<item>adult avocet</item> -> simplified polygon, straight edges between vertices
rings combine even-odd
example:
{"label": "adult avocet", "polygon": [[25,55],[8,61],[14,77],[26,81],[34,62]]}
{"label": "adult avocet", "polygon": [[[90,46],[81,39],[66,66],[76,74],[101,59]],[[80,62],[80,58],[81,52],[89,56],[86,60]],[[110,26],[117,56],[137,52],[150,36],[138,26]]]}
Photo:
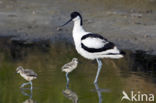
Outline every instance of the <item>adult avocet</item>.
{"label": "adult avocet", "polygon": [[64,24],[65,25],[60,26],[60,27],[64,26],[70,22],[72,21],[74,22],[73,33],[73,37],[75,45],[75,47],[78,53],[85,58],[93,60],[96,59],[98,64],[98,68],[97,73],[95,78],[94,83],[97,83],[98,78],[100,71],[102,67],[102,63],[100,59],[103,58],[111,58],[118,59],[123,57],[123,56],[119,49],[111,42],[107,40],[107,39],[100,35],[85,31],[82,25],[83,25],[82,17],[79,12],[72,12],[71,15],[71,19]]}

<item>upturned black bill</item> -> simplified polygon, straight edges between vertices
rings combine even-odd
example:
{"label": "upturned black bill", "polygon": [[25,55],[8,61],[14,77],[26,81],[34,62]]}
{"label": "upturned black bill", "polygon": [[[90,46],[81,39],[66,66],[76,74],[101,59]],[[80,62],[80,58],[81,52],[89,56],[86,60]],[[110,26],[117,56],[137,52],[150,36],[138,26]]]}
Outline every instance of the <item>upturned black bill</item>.
{"label": "upturned black bill", "polygon": [[59,27],[62,27],[66,25],[73,20],[71,19],[69,20],[64,24]]}

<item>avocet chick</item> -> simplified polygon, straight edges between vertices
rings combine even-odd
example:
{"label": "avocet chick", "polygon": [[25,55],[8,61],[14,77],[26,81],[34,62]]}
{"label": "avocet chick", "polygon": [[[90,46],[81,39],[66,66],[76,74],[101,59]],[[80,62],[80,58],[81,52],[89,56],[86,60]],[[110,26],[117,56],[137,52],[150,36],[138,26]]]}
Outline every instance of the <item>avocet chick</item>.
{"label": "avocet chick", "polygon": [[24,69],[22,66],[18,66],[20,67],[17,67],[16,72],[20,74],[25,80],[30,81],[27,83],[23,83],[21,86],[21,88],[25,86],[26,85],[30,84],[31,86],[31,91],[32,89],[32,80],[36,79],[37,78],[37,74],[32,70],[28,69]]}
{"label": "avocet chick", "polygon": [[78,59],[77,58],[73,58],[72,61],[66,64],[62,67],[62,71],[65,72],[66,72],[67,85],[69,82],[68,74],[74,70],[74,68],[75,70],[78,64]]}

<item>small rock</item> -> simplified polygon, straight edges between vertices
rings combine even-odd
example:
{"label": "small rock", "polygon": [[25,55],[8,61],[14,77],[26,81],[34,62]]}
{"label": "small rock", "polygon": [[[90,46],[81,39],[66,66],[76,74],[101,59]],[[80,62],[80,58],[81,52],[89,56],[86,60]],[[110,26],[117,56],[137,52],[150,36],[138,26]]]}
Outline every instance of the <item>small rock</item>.
{"label": "small rock", "polygon": [[31,29],[34,28],[30,25],[26,27],[29,29]]}
{"label": "small rock", "polygon": [[131,17],[135,17],[142,18],[143,15],[139,13],[133,13],[132,12]]}
{"label": "small rock", "polygon": [[150,38],[152,36],[148,35],[146,35],[145,33],[144,38]]}
{"label": "small rock", "polygon": [[135,36],[134,39],[134,40],[138,40]]}
{"label": "small rock", "polygon": [[32,14],[35,15],[37,13],[33,10]]}
{"label": "small rock", "polygon": [[58,31],[62,31],[62,28],[58,27],[55,29]]}

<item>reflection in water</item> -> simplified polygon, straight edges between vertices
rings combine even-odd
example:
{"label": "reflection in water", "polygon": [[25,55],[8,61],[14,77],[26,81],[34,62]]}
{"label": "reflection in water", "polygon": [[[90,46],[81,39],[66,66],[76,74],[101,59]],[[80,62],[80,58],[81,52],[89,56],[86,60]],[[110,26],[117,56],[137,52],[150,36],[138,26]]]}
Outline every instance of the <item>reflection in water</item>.
{"label": "reflection in water", "polygon": [[99,87],[97,83],[93,84],[95,85],[95,88],[97,92],[99,99],[99,103],[102,103],[102,98],[101,89],[100,91]]}
{"label": "reflection in water", "polygon": [[28,99],[23,102],[24,103],[37,103],[31,99]]}
{"label": "reflection in water", "polygon": [[100,93],[105,92],[110,92],[110,90],[108,89],[103,89],[99,88],[98,83],[94,83],[96,91],[98,95],[99,99],[99,103],[102,103],[102,94]]}
{"label": "reflection in water", "polygon": [[78,103],[78,98],[77,94],[70,89],[68,88],[66,88],[63,92],[64,96],[70,100],[72,100],[73,103]]}
{"label": "reflection in water", "polygon": [[[32,94],[33,94],[31,89],[27,88],[21,88],[21,90],[20,88],[21,92],[24,96],[29,96],[27,97],[32,98]],[[30,93],[27,93],[26,90],[30,90]]]}
{"label": "reflection in water", "polygon": [[[108,60],[110,59],[103,60],[104,68],[107,68],[102,71],[100,78],[99,85],[100,88],[109,88],[113,93],[106,94],[101,92],[102,100],[99,100],[98,93],[100,89],[95,89],[98,87],[91,85],[95,75],[97,65],[79,56],[72,46],[65,43],[58,43],[50,46],[46,51],[34,46],[35,47],[22,46],[22,50],[20,49],[16,51],[15,59],[10,55],[10,51],[9,47],[4,50],[0,51],[0,89],[1,87],[0,96],[0,103],[21,103],[25,101],[30,101],[35,99],[40,103],[68,103],[73,101],[68,99],[60,91],[61,90],[65,89],[65,77],[60,71],[60,69],[65,62],[70,60],[73,57],[78,57],[82,63],[79,64],[79,68],[85,68],[83,69],[78,69],[70,76],[73,80],[70,84],[75,87],[71,89],[78,94],[78,102],[85,103],[96,103],[100,101],[110,103],[121,103],[121,99],[119,97],[124,89],[128,92],[132,90],[140,91],[143,93],[151,93],[156,94],[156,86],[155,82],[156,72],[156,56],[148,55],[141,53],[134,54],[130,51],[126,51],[126,57],[120,60]],[[15,68],[19,65],[23,65],[25,67],[32,68],[40,74],[40,78],[35,82],[35,86],[40,88],[39,90],[33,91],[33,96],[31,100],[29,100],[29,97],[21,94],[18,87],[18,83],[22,83],[22,79],[15,76],[15,70],[11,68]],[[4,49],[1,44],[1,39],[0,42],[0,49]],[[30,94],[30,90],[23,90],[29,94]],[[18,49],[20,45],[16,45],[15,47]],[[95,91],[91,92],[92,87]],[[22,58],[16,58],[20,56]],[[103,87],[100,84],[104,84]],[[41,47],[41,45],[38,46]],[[45,47],[47,46],[42,46]],[[66,90],[69,91],[71,90]]]}
{"label": "reflection in water", "polygon": [[[32,98],[33,93],[32,90],[33,89],[27,88],[21,88],[21,90],[20,88],[21,92],[24,96],[28,96],[29,98],[24,101],[23,103],[36,103]],[[30,93],[29,94],[27,90],[29,90]],[[26,93],[26,91],[27,91],[27,92]]]}
{"label": "reflection in water", "polygon": [[69,90],[68,84],[69,86],[69,82],[67,82],[66,87],[66,88],[63,92],[64,96],[70,100],[72,100],[73,103],[78,103],[78,95],[70,89]]}

